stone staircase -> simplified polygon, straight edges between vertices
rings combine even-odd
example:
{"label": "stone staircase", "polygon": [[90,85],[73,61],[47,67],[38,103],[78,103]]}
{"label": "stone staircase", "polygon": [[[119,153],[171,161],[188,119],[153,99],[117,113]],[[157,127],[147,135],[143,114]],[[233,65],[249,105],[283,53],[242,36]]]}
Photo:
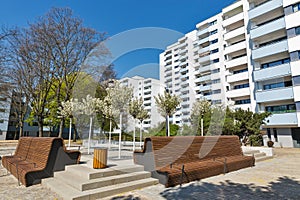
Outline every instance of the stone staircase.
{"label": "stone staircase", "polygon": [[266,153],[262,152],[261,152],[258,150],[247,150],[243,152],[245,154],[243,155],[249,156],[253,156],[253,154],[255,158],[255,162],[258,162],[273,158],[272,156],[267,156]]}
{"label": "stone staircase", "polygon": [[66,166],[66,171],[56,172],[54,173],[54,177],[45,179],[42,180],[42,185],[50,189],[55,192],[59,195],[65,200],[84,200],[99,199],[110,196],[138,189],[156,184],[158,184],[158,180],[151,178],[151,173],[144,171],[143,166],[136,165],[118,166],[114,166],[104,169],[94,169],[85,165],[75,165],[71,166]]}

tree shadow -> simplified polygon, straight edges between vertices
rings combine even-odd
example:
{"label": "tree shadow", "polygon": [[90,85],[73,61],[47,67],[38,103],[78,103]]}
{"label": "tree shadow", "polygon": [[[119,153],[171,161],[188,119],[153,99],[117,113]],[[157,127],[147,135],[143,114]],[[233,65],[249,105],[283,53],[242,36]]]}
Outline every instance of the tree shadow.
{"label": "tree shadow", "polygon": [[134,197],[133,195],[130,195],[126,196],[114,197],[110,200],[140,200],[142,199],[138,197]]}
{"label": "tree shadow", "polygon": [[285,176],[284,177],[280,177],[275,181],[271,182],[266,186],[258,186],[252,183],[247,184],[235,183],[229,180],[222,182],[218,184],[207,183],[199,181],[191,184],[187,184],[181,187],[168,188],[159,194],[166,199],[174,199],[178,200],[183,199],[220,199],[252,199],[259,200],[271,198],[276,199],[291,199],[300,200],[300,182],[289,177]]}

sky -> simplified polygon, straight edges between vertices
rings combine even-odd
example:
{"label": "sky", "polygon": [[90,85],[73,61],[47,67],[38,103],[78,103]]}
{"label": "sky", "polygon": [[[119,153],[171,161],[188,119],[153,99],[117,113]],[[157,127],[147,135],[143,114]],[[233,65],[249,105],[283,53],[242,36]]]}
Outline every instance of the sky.
{"label": "sky", "polygon": [[17,26],[22,27],[26,27],[29,23],[33,23],[38,17],[43,15],[49,11],[52,7],[67,7],[71,8],[76,16],[82,19],[85,26],[95,29],[100,32],[106,32],[110,40],[108,46],[112,51],[114,67],[119,78],[126,76],[140,75],[147,77],[158,78],[158,72],[159,54],[169,45],[177,41],[182,35],[195,29],[196,24],[220,12],[225,7],[236,1],[233,0],[211,0],[209,1],[203,0],[121,0],[20,0],[0,0],[0,25],[11,27]]}

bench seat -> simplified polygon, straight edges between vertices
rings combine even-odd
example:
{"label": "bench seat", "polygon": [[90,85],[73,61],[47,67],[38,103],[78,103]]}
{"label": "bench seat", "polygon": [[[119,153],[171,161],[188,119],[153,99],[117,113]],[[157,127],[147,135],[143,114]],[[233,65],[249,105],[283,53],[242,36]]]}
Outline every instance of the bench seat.
{"label": "bench seat", "polygon": [[21,137],[14,155],[12,156],[4,156],[2,160],[2,165],[24,185],[29,186],[35,184],[40,183],[43,178],[51,177],[55,171],[59,171],[64,170],[65,165],[74,164],[79,163],[81,155],[79,151],[66,151],[63,140],[60,138],[43,137],[41,138],[25,137]]}
{"label": "bench seat", "polygon": [[241,149],[241,145],[238,136],[178,136],[176,137],[156,137],[146,138],[144,144],[144,149],[141,151],[134,151],[134,162],[144,166],[145,170],[150,171],[153,177],[159,179],[160,183],[164,184],[166,187],[170,187],[196,180],[197,180],[241,169],[247,167],[253,167],[255,162],[254,157],[250,156],[244,156]]}

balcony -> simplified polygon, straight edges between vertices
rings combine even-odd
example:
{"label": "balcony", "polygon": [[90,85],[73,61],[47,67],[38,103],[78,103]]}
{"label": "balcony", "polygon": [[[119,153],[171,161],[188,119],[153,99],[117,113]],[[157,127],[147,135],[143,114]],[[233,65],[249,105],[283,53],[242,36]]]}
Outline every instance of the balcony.
{"label": "balcony", "polygon": [[257,48],[259,49],[254,49],[252,52],[252,57],[254,60],[257,59],[272,55],[287,51],[288,49],[288,43],[286,39],[281,41],[280,41],[276,43],[271,44],[263,47]]}
{"label": "balcony", "polygon": [[233,67],[242,65],[247,64],[247,58],[248,60],[247,56],[245,56],[231,60],[227,61],[226,64],[226,68],[228,69]]}
{"label": "balcony", "polygon": [[283,4],[282,0],[271,0],[254,8],[250,10],[249,11],[249,18],[250,20],[260,16],[264,14],[265,13],[267,13],[276,9],[283,6]]}
{"label": "balcony", "polygon": [[269,117],[266,119],[267,125],[268,126],[274,126],[272,125],[281,126],[279,125],[286,126],[296,126],[298,125],[297,114],[296,112],[293,112],[291,113],[273,114]]}
{"label": "balcony", "polygon": [[206,91],[211,90],[212,85],[211,87],[211,85],[208,85],[204,86],[200,86],[200,91]]}
{"label": "balcony", "polygon": [[198,72],[203,73],[204,72],[211,71],[211,66],[209,65],[203,67],[201,67],[203,66],[199,67]]}
{"label": "balcony", "polygon": [[208,54],[204,56],[199,58],[198,61],[200,63],[204,63],[210,61],[210,56],[208,51]]}
{"label": "balcony", "polygon": [[292,87],[286,87],[284,88],[278,88],[269,90],[257,91],[256,92],[256,99],[257,103],[267,102],[278,101],[292,99],[294,98],[293,89]]}
{"label": "balcony", "polygon": [[205,38],[200,39],[198,43],[201,44],[205,43],[209,41],[209,37],[205,37]]}
{"label": "balcony", "polygon": [[251,109],[251,104],[242,104],[238,105],[234,105],[234,109],[239,109],[239,108],[243,110],[247,110],[249,108],[251,111],[250,107]]}
{"label": "balcony", "polygon": [[208,47],[200,48],[199,47],[198,53],[200,54],[210,50],[210,46],[206,46]]}
{"label": "balcony", "polygon": [[244,19],[244,15],[243,13],[239,13],[239,14],[233,16],[223,21],[223,26],[226,27],[232,24]]}
{"label": "balcony", "polygon": [[250,33],[252,39],[254,39],[262,36],[265,35],[269,34],[282,29],[285,29],[285,22],[284,17],[282,17],[266,24],[260,26],[256,28],[251,30]]}
{"label": "balcony", "polygon": [[248,88],[241,88],[243,89],[239,89],[229,90],[227,93],[228,98],[234,98],[238,97],[249,96],[250,94],[250,89]]}
{"label": "balcony", "polygon": [[211,75],[206,75],[201,77],[200,77],[195,80],[196,84],[198,82],[202,82],[207,81],[211,79]]}
{"label": "balcony", "polygon": [[208,27],[206,28],[202,29],[204,30],[200,30],[197,32],[197,36],[200,36],[206,33],[208,33],[209,29]]}
{"label": "balcony", "polygon": [[224,34],[224,39],[225,41],[235,37],[239,36],[243,34],[245,34],[245,27],[243,27],[245,26],[241,27],[231,31]]}
{"label": "balcony", "polygon": [[227,46],[224,51],[224,55],[225,55],[241,50],[246,48],[246,41],[241,41],[243,42],[240,42],[230,46]]}
{"label": "balcony", "polygon": [[269,79],[273,79],[277,77],[282,77],[286,76],[291,75],[291,68],[290,63],[286,63],[284,64],[272,67],[266,68],[267,69],[262,69],[254,71],[254,80],[256,81],[260,81]]}
{"label": "balcony", "polygon": [[249,75],[248,70],[247,72],[237,73],[239,74],[234,74],[227,76],[227,82],[230,83],[239,81],[243,80],[247,80],[249,79]]}

